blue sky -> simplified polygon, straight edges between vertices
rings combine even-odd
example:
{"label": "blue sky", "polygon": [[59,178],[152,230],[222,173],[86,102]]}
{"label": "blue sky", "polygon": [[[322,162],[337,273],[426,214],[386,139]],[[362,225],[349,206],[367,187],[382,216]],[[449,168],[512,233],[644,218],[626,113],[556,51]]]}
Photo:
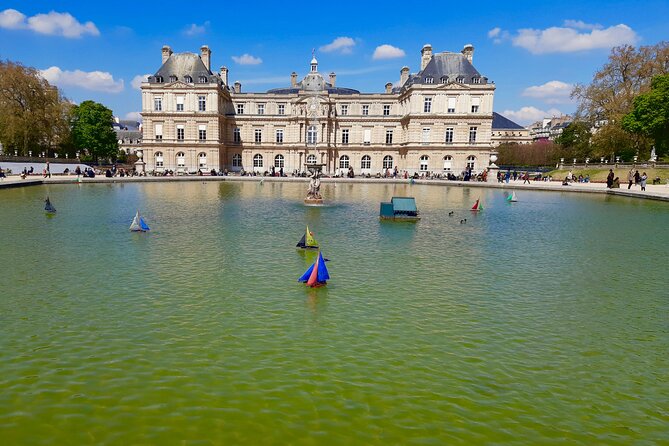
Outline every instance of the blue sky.
{"label": "blue sky", "polygon": [[611,47],[624,43],[647,45],[668,39],[669,1],[579,1],[543,2],[535,1],[493,2],[405,2],[349,1],[299,2],[156,2],[4,1],[0,2],[0,57],[38,68],[74,102],[90,99],[106,104],[120,117],[133,117],[141,109],[140,92],[135,87],[137,76],[154,73],[159,68],[161,47],[167,43],[176,52],[197,52],[204,43],[212,49],[212,69],[225,65],[230,69],[230,82],[241,80],[244,91],[261,91],[290,84],[290,72],[307,73],[312,49],[316,48],[320,72],[337,72],[337,84],[367,92],[381,92],[387,82],[398,82],[401,66],[408,65],[413,73],[419,70],[420,50],[425,43],[432,44],[434,51],[459,51],[468,43],[475,45],[474,66],[496,84],[495,110],[524,125],[545,115],[574,112],[575,104],[569,101],[568,92],[573,84],[589,82],[594,72],[605,63]]}

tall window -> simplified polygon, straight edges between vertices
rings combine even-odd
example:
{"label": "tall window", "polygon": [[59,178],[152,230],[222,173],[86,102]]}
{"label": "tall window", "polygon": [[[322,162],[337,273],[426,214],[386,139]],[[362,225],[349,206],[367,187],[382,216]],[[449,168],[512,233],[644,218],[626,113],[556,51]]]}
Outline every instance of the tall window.
{"label": "tall window", "polygon": [[232,167],[242,167],[242,156],[239,154],[234,154],[232,158]]}
{"label": "tall window", "polygon": [[433,84],[434,80],[432,77],[426,77],[425,79],[425,83],[428,84]]}
{"label": "tall window", "polygon": [[349,129],[342,129],[342,144],[349,144]]}
{"label": "tall window", "polygon": [[472,83],[475,84],[480,84],[481,79],[479,77],[475,77],[472,79]]}
{"label": "tall window", "polygon": [[453,143],[454,133],[454,128],[452,127],[448,127],[446,128],[445,137],[445,143]]}
{"label": "tall window", "polygon": [[277,129],[276,132],[276,143],[281,144],[283,143],[284,135],[284,130],[282,129]]}
{"label": "tall window", "polygon": [[390,114],[390,110],[391,106],[389,105],[384,105],[383,108],[383,115],[385,116],[389,116]]}
{"label": "tall window", "polygon": [[262,142],[262,129],[255,129],[254,132],[254,139],[256,144],[258,144]]}
{"label": "tall window", "polygon": [[432,98],[427,97],[429,98],[424,98],[424,112],[426,113],[430,113],[431,111],[432,102]]}
{"label": "tall window", "polygon": [[369,115],[369,105],[362,105],[362,115],[365,116]]}
{"label": "tall window", "polygon": [[206,111],[206,96],[198,96],[198,110],[201,111]]}
{"label": "tall window", "polygon": [[346,155],[342,155],[340,158],[339,167],[343,169],[348,169],[350,165],[350,160],[348,156]]}
{"label": "tall window", "polygon": [[471,112],[474,113],[479,113],[480,99],[481,98],[475,97],[473,98],[472,99]]}
{"label": "tall window", "polygon": [[364,155],[361,160],[361,169],[371,169],[371,157],[368,155]]}
{"label": "tall window", "polygon": [[392,169],[393,167],[393,160],[392,156],[388,155],[386,155],[383,159],[383,169]]}
{"label": "tall window", "polygon": [[240,143],[241,141],[241,133],[240,128],[236,127],[233,130],[233,142],[236,143]]}
{"label": "tall window", "polygon": [[164,160],[163,153],[161,152],[156,152],[155,155],[155,163],[156,167],[160,168],[164,166]]}
{"label": "tall window", "polygon": [[253,167],[256,168],[262,168],[263,166],[263,156],[260,154],[255,154],[253,158]]}
{"label": "tall window", "polygon": [[473,155],[471,155],[467,157],[467,161],[466,166],[468,169],[474,170],[475,168],[476,157]]}
{"label": "tall window", "polygon": [[198,154],[198,167],[201,168],[205,168],[206,170],[207,164],[207,157],[206,153],[202,152]]}
{"label": "tall window", "polygon": [[155,97],[154,100],[154,111],[162,111],[162,97]]}
{"label": "tall window", "polygon": [[443,166],[443,170],[446,171],[450,171],[452,167],[452,156],[448,155],[446,156],[444,156],[443,161],[444,161]]}
{"label": "tall window", "polygon": [[386,144],[392,144],[393,138],[393,130],[387,129],[389,130],[386,130],[385,140]]}
{"label": "tall window", "polygon": [[176,99],[176,111],[184,111],[184,96],[177,96]]}
{"label": "tall window", "polygon": [[440,80],[440,83],[443,84],[447,84],[448,82],[448,77],[446,76],[442,76]]}
{"label": "tall window", "polygon": [[311,154],[307,156],[306,161],[307,164],[316,164],[317,160],[316,155],[312,154]]}
{"label": "tall window", "polygon": [[476,142],[476,139],[477,127],[470,127],[469,132],[469,142],[472,143]]}
{"label": "tall window", "polygon": [[280,115],[284,115],[285,113],[285,104],[278,104],[278,114]]}
{"label": "tall window", "polygon": [[448,99],[448,103],[447,112],[450,113],[455,113],[456,109],[456,98],[454,97],[449,97]]}
{"label": "tall window", "polygon": [[192,77],[188,75],[187,74],[184,78],[184,81],[187,83],[193,83]]}
{"label": "tall window", "polygon": [[419,170],[422,171],[428,171],[428,169],[429,157],[426,155],[424,155],[420,157]]}
{"label": "tall window", "polygon": [[183,125],[178,125],[176,131],[177,129],[177,140],[182,141],[185,139],[185,130]]}
{"label": "tall window", "polygon": [[316,126],[309,126],[307,132],[307,143],[312,145],[316,144],[317,140],[317,131]]}
{"label": "tall window", "polygon": [[258,104],[257,107],[258,115],[263,115],[265,111],[265,104]]}
{"label": "tall window", "polygon": [[199,76],[199,83],[206,83],[207,81],[207,80],[206,76]]}
{"label": "tall window", "polygon": [[185,153],[183,152],[178,152],[176,155],[176,159],[177,167],[185,167]]}
{"label": "tall window", "polygon": [[284,168],[284,156],[280,154],[279,154],[275,156],[274,163],[274,167],[277,168]]}
{"label": "tall window", "polygon": [[244,104],[237,104],[237,114],[244,114]]}
{"label": "tall window", "polygon": [[458,77],[456,80],[457,83],[464,83],[464,79],[465,81],[464,77]]}
{"label": "tall window", "polygon": [[348,115],[348,105],[346,104],[342,104],[341,107],[341,115],[343,116]]}
{"label": "tall window", "polygon": [[206,124],[200,124],[198,128],[198,133],[199,139],[200,141],[204,141],[207,139],[206,134]]}
{"label": "tall window", "polygon": [[155,138],[157,141],[161,141],[163,137],[163,125],[162,123],[158,124],[159,123],[155,124]]}
{"label": "tall window", "polygon": [[173,75],[171,75],[170,78],[170,82],[176,82],[178,80],[177,76]]}
{"label": "tall window", "polygon": [[422,143],[425,144],[429,144],[430,142],[430,128],[423,128],[422,131]]}

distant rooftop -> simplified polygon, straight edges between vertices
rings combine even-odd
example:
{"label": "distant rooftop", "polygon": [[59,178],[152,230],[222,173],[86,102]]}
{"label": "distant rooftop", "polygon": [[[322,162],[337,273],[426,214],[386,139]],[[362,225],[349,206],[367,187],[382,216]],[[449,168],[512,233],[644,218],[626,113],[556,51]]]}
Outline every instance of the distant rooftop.
{"label": "distant rooftop", "polygon": [[493,112],[493,116],[492,127],[493,130],[511,130],[524,129],[524,127],[518,124],[503,116],[496,112]]}

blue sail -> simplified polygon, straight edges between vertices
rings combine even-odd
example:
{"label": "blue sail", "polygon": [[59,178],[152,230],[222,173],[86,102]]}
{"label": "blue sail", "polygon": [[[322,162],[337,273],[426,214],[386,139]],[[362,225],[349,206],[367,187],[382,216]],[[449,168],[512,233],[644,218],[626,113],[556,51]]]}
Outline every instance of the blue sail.
{"label": "blue sail", "polygon": [[307,270],[298,280],[300,282],[307,282],[312,272],[315,265],[315,263],[311,265]]}
{"label": "blue sail", "polygon": [[141,230],[143,231],[147,231],[150,230],[150,229],[144,220],[143,217],[140,217],[140,222],[139,222]]}
{"label": "blue sail", "polygon": [[318,264],[317,281],[320,283],[326,282],[330,277],[323,258],[321,252],[319,252],[319,260]]}

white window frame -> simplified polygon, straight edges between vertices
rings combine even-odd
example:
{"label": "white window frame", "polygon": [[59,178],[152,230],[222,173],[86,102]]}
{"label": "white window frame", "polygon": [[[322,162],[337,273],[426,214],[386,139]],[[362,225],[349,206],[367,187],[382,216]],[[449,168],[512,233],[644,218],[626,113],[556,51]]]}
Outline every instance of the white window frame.
{"label": "white window frame", "polygon": [[364,155],[361,159],[361,169],[366,170],[372,169],[371,168],[371,156],[368,155]]}
{"label": "white window frame", "polygon": [[154,111],[162,111],[162,97],[154,97]]}
{"label": "white window frame", "polygon": [[388,144],[392,144],[393,142],[393,130],[391,129],[386,129],[385,136],[385,143]]}
{"label": "white window frame", "polygon": [[285,167],[285,157],[281,154],[277,154],[274,159],[274,167],[280,169]]}
{"label": "white window frame", "polygon": [[392,156],[391,155],[387,155],[383,157],[382,165],[384,170],[391,169],[393,169],[394,160]]}
{"label": "white window frame", "polygon": [[205,110],[206,112],[206,96],[201,95],[199,96],[198,97],[198,111],[204,112]]}
{"label": "white window frame", "polygon": [[234,154],[232,158],[232,167],[242,167],[242,156],[239,154]]}
{"label": "white window frame", "polygon": [[163,139],[163,124],[161,123],[156,123],[155,126],[155,140],[159,141]]}
{"label": "white window frame", "polygon": [[447,127],[445,130],[445,143],[448,144],[452,144],[454,141],[454,127]]}
{"label": "white window frame", "polygon": [[261,103],[257,104],[257,114],[260,115],[264,115],[265,113],[265,105],[264,103]]}
{"label": "white window frame", "polygon": [[432,98],[430,97],[425,97],[424,100],[424,113],[431,113],[432,105]]}
{"label": "white window frame", "polygon": [[341,155],[339,159],[339,168],[342,169],[348,169],[350,165],[350,159],[348,155]]}
{"label": "white window frame", "polygon": [[177,125],[176,128],[176,137],[177,141],[184,141],[185,139],[185,126],[183,125]]}
{"label": "white window frame", "polygon": [[364,104],[362,105],[361,114],[364,116],[368,116],[369,114],[370,107],[368,104]]}
{"label": "white window frame", "polygon": [[263,162],[263,156],[260,154],[255,154],[253,157],[253,167],[256,168],[263,168],[264,163]]}
{"label": "white window frame", "polygon": [[471,126],[469,130],[469,143],[474,143],[476,142],[477,134],[477,127],[475,126]]}
{"label": "white window frame", "polygon": [[180,112],[183,111],[184,111],[184,107],[185,97],[183,96],[176,96],[176,111]]}
{"label": "white window frame", "polygon": [[472,155],[471,155],[467,157],[466,166],[467,170],[468,169],[474,170],[475,168],[476,160],[476,156]]}
{"label": "white window frame", "polygon": [[370,145],[371,143],[371,139],[372,129],[366,128],[367,129],[363,129],[363,144],[366,145]]}
{"label": "white window frame", "polygon": [[341,115],[344,116],[348,115],[348,104],[341,104]]}
{"label": "white window frame", "polygon": [[238,127],[234,127],[233,130],[233,142],[236,143],[240,143],[241,141],[241,129]]}
{"label": "white window frame", "polygon": [[202,169],[206,169],[207,167],[207,154],[204,152],[200,152],[198,155],[198,167]]}
{"label": "white window frame", "polygon": [[421,172],[425,172],[429,170],[429,156],[427,155],[422,155],[419,160],[419,169]]}
{"label": "white window frame", "polygon": [[429,144],[431,141],[431,129],[428,127],[424,127],[423,129],[422,127],[421,139],[421,143],[425,145]]}
{"label": "white window frame", "polygon": [[282,128],[280,129],[276,129],[275,137],[276,139],[275,140],[277,144],[283,144],[284,140],[284,129]]}
{"label": "white window frame", "polygon": [[317,126],[313,125],[307,127],[307,144],[310,145],[315,145],[317,142],[318,133],[317,130]]}
{"label": "white window frame", "polygon": [[285,104],[278,104],[278,115],[285,115]]}
{"label": "white window frame", "polygon": [[391,107],[390,105],[383,105],[383,114],[384,116],[388,116],[390,115]]}
{"label": "white window frame", "polygon": [[202,124],[198,125],[198,137],[199,141],[206,141],[207,137],[207,128],[206,124]]}
{"label": "white window frame", "polygon": [[341,142],[344,146],[345,145],[349,144],[350,136],[350,129],[342,129],[342,135],[341,133],[342,138]]}
{"label": "white window frame", "polygon": [[315,164],[317,163],[317,159],[316,155],[312,154],[309,154],[306,158],[306,164]]}
{"label": "white window frame", "polygon": [[176,164],[178,168],[182,168],[185,167],[185,153],[180,151],[176,155]]}
{"label": "white window frame", "polygon": [[164,167],[164,157],[163,152],[161,152],[159,151],[155,153],[155,164],[156,168],[160,168]]}
{"label": "white window frame", "polygon": [[457,98],[453,97],[449,97],[447,100],[447,113],[454,113],[456,112],[457,102]]}
{"label": "white window frame", "polygon": [[236,114],[240,115],[243,114],[244,114],[244,104],[237,104],[236,109]]}
{"label": "white window frame", "polygon": [[254,129],[254,141],[257,145],[258,144],[262,143],[262,129],[258,128]]}
{"label": "white window frame", "polygon": [[444,171],[449,172],[452,170],[452,163],[453,159],[452,156],[448,155],[446,155],[445,157],[444,155],[443,162],[444,162],[443,169]]}

